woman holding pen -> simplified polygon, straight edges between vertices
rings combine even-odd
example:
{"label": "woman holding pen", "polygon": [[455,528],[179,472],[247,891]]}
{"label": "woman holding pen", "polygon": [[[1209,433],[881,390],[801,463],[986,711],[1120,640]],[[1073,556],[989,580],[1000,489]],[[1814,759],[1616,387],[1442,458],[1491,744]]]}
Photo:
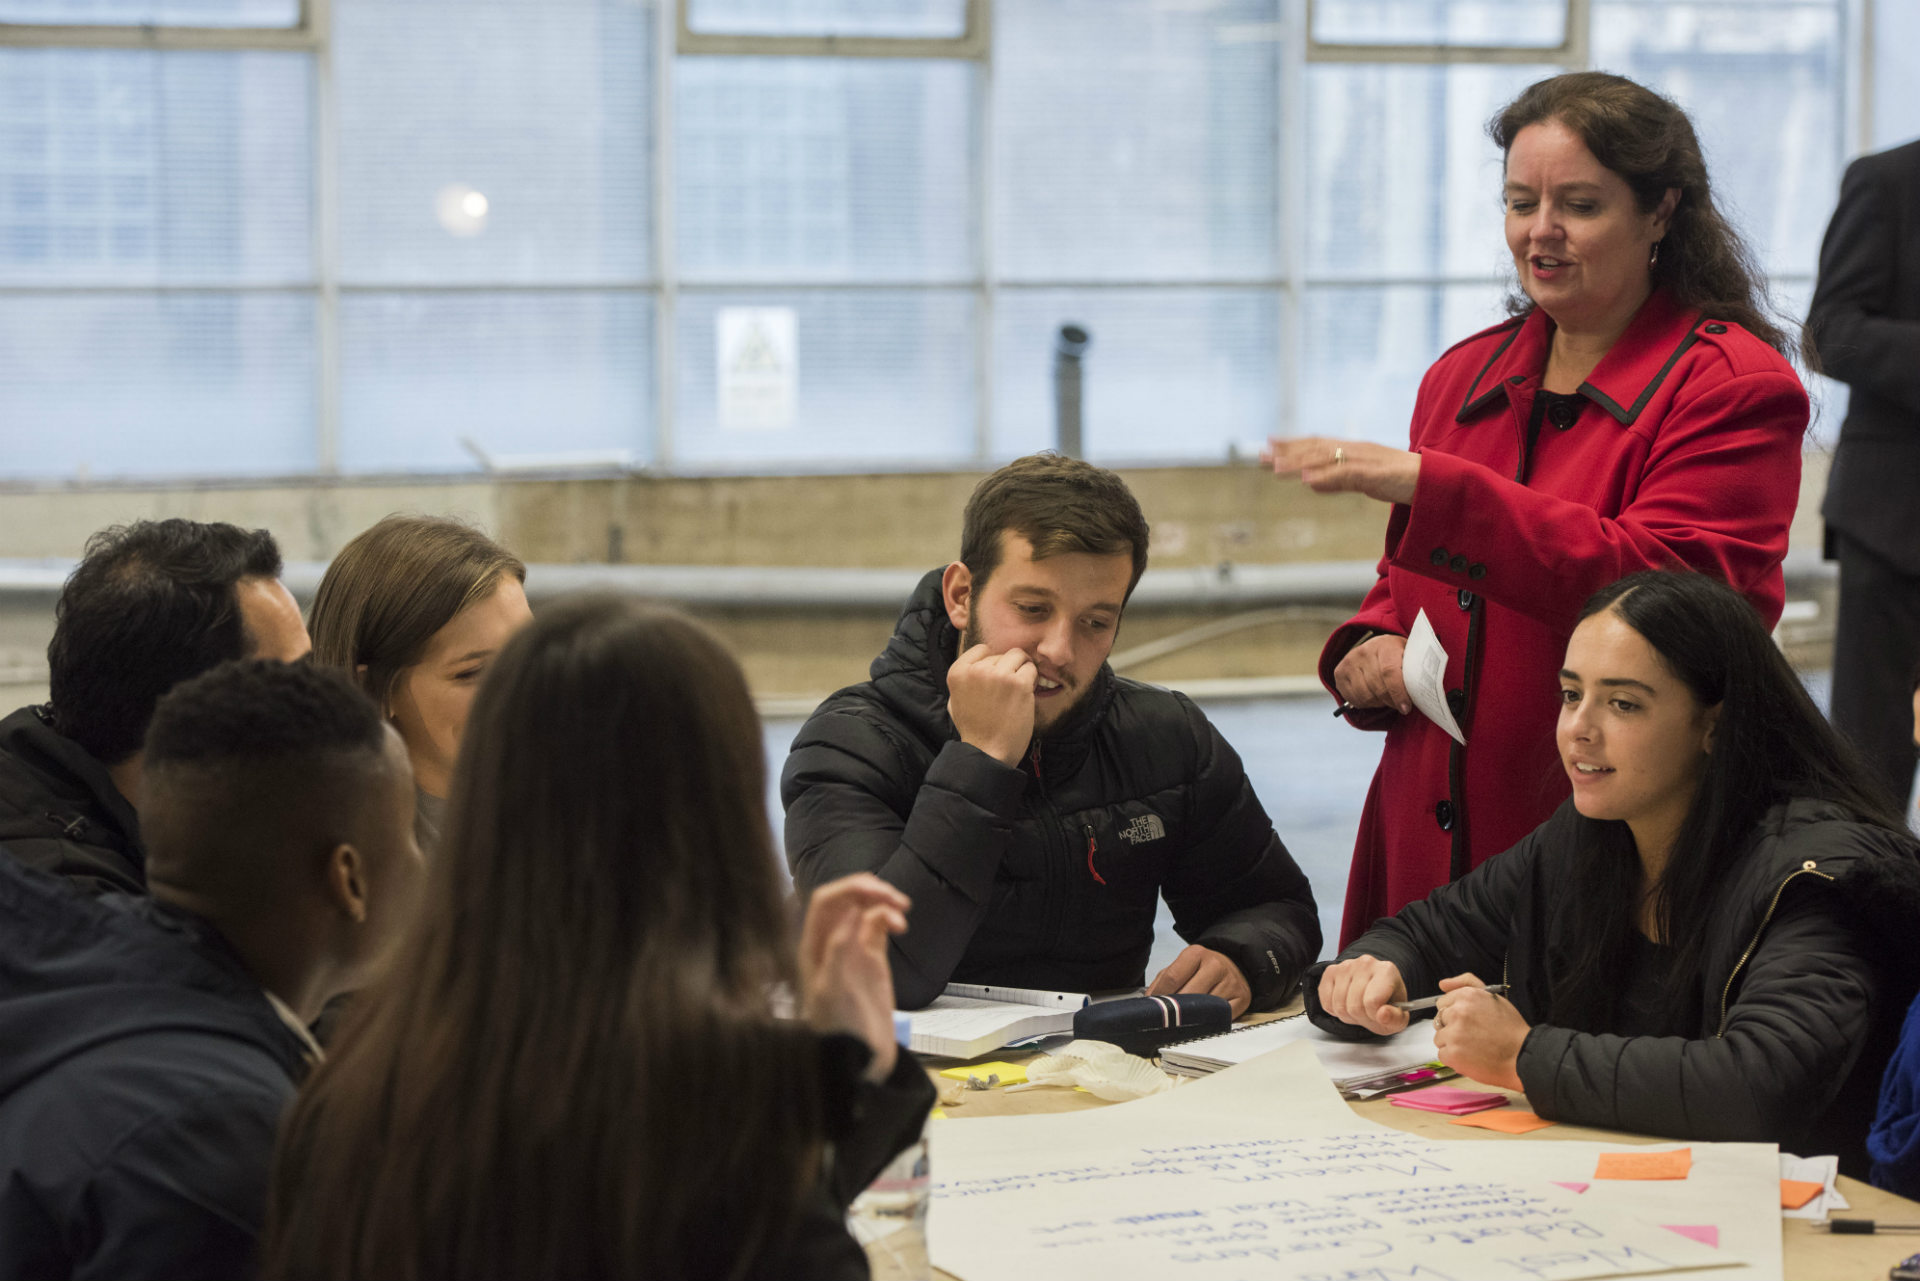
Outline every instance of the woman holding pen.
{"label": "woman holding pen", "polygon": [[[1553,765],[1552,715],[1534,696],[1550,683],[1583,599],[1633,569],[1687,566],[1724,577],[1772,622],[1783,607],[1781,563],[1795,506],[1808,399],[1784,354],[1789,339],[1770,318],[1752,257],[1716,206],[1697,138],[1680,108],[1630,80],[1600,73],[1573,73],[1530,86],[1489,125],[1503,155],[1504,234],[1519,282],[1509,321],[1459,342],[1428,370],[1415,401],[1408,449],[1320,438],[1273,441],[1266,461],[1320,492],[1353,491],[1392,505],[1379,580],[1356,615],[1329,637],[1320,675],[1355,728],[1386,731],[1384,750],[1358,832],[1341,932],[1341,943],[1520,839],[1567,797],[1567,781]],[[1401,672],[1407,638],[1423,611],[1446,653],[1445,696],[1464,745],[1412,707]]]}
{"label": "woman holding pen", "polygon": [[1702,573],[1645,571],[1600,590],[1580,613],[1559,674],[1558,752],[1573,798],[1517,845],[1375,926],[1307,980],[1308,1010],[1317,1026],[1354,1038],[1404,1029],[1410,1015],[1392,1004],[1439,991],[1434,1033],[1441,1060],[1472,1079],[1524,1092],[1542,1117],[1671,1137],[1774,1142],[1800,1152],[1840,1154],[1843,1172],[1866,1177],[1863,1143],[1899,1015],[1920,985],[1912,922],[1920,917],[1920,847],[1814,706],[1749,603]]}

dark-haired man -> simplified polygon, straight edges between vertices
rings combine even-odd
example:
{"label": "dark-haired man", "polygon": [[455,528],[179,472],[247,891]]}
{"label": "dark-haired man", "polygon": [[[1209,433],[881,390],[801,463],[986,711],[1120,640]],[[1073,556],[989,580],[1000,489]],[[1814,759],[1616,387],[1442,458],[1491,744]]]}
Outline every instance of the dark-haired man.
{"label": "dark-haired man", "polygon": [[292,661],[311,649],[298,606],[279,579],[281,556],[270,533],[223,524],[170,519],[106,529],[90,537],[82,560],[62,590],[49,651],[51,701],[0,719],[0,845],[21,861],[60,875],[87,891],[142,891],[144,858],[137,818],[142,792],[141,743],[157,700],[177,683],[230,659],[252,657]]}
{"label": "dark-haired man", "polygon": [[1043,454],[1021,459],[983,480],[966,506],[960,559],[924,577],[866,682],[835,693],[798,734],[782,775],[788,859],[803,890],[855,871],[872,871],[906,891],[914,903],[907,934],[893,939],[891,958],[897,1004],[924,1007],[951,981],[1085,992],[1143,983],[1158,895],[1163,893],[1187,947],[1153,982],[1152,993],[1207,992],[1228,998],[1236,1014],[1281,1003],[1319,951],[1321,936],[1311,890],[1257,800],[1235,753],[1187,697],[1114,675],[1106,665],[1127,599],[1147,564],[1148,524],[1119,476],[1072,459]]}
{"label": "dark-haired man", "polygon": [[305,1029],[328,998],[363,981],[367,967],[413,911],[421,861],[412,839],[413,782],[404,746],[370,701],[336,672],[257,660],[227,664],[181,685],[160,702],[146,741],[144,822],[150,895],[78,896],[55,877],[0,859],[0,1215],[0,1278],[250,1278],[277,1118],[318,1051]]}

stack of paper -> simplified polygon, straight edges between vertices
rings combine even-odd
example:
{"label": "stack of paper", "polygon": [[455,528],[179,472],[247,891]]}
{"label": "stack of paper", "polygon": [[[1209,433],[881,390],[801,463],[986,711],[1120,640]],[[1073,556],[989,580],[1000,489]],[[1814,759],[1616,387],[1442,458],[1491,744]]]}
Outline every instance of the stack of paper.
{"label": "stack of paper", "polygon": [[[1804,1158],[1782,1152],[1779,1159],[1781,1180],[1783,1184],[1782,1217],[1824,1222],[1831,1212],[1849,1210],[1850,1206],[1834,1185],[1837,1174],[1837,1155]],[[1790,1182],[1818,1185],[1819,1190],[1796,1207],[1788,1206],[1785,1185]]]}
{"label": "stack of paper", "polygon": [[1161,1065],[1170,1073],[1199,1077],[1247,1061],[1297,1041],[1310,1043],[1323,1068],[1342,1092],[1352,1097],[1369,1097],[1389,1089],[1401,1089],[1413,1079],[1433,1079],[1450,1072],[1437,1062],[1432,1020],[1419,1020],[1395,1036],[1360,1042],[1338,1040],[1313,1025],[1305,1015],[1297,1015],[1170,1046],[1161,1051]]}

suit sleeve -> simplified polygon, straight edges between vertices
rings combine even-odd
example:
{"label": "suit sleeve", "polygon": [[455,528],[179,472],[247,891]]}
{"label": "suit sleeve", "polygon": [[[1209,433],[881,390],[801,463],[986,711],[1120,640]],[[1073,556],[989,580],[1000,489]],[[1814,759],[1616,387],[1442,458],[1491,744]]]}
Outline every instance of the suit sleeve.
{"label": "suit sleeve", "polygon": [[1723,1036],[1696,1039],[1589,1034],[1547,1025],[1534,1026],[1522,1047],[1517,1066],[1529,1100],[1543,1117],[1601,1127],[1714,1141],[1775,1142],[1799,1132],[1835,1099],[1867,1037],[1876,992],[1871,965],[1838,915],[1831,887],[1803,882],[1790,887],[1749,964]]}
{"label": "suit sleeve", "polygon": [[1920,321],[1897,318],[1894,295],[1897,277],[1893,267],[1901,253],[1899,215],[1870,158],[1850,164],[1843,179],[1839,201],[1822,243],[1816,288],[1808,313],[1808,327],[1826,375],[1896,403],[1913,415],[1920,415],[1920,361],[1913,357],[1920,348]]}
{"label": "suit sleeve", "polygon": [[148,1122],[126,1140],[95,1175],[87,1197],[93,1248],[75,1261],[74,1281],[166,1281],[187,1276],[210,1281],[249,1281],[255,1274],[255,1253],[264,1215],[269,1163],[283,1100],[260,1094],[225,1092],[199,1098],[183,1109]]}
{"label": "suit sleeve", "polygon": [[917,788],[909,792],[900,780],[915,770],[885,733],[855,711],[819,713],[800,731],[782,773],[787,858],[803,895],[833,879],[859,872],[873,872],[911,897],[908,931],[889,942],[896,1007],[923,1008],[941,993],[989,907],[996,875],[1008,846],[1024,792],[1027,775],[958,740],[944,745]]}
{"label": "suit sleeve", "polygon": [[1388,529],[1391,560],[1401,569],[1463,587],[1467,581],[1433,565],[1430,550],[1443,545],[1488,569],[1471,587],[1489,599],[1556,629],[1570,629],[1584,601],[1597,589],[1637,570],[1686,566],[1718,576],[1750,598],[1771,625],[1784,605],[1778,571],[1798,493],[1801,441],[1808,416],[1807,394],[1790,371],[1771,369],[1728,377],[1677,397],[1651,444],[1641,482],[1619,514],[1606,517],[1587,504],[1534,490],[1478,463],[1441,451],[1423,451],[1414,503],[1397,509]]}
{"label": "suit sleeve", "polygon": [[[1530,890],[1538,874],[1540,844],[1552,821],[1507,851],[1490,858],[1458,880],[1436,888],[1424,899],[1407,904],[1395,916],[1378,921],[1329,964],[1370,955],[1396,965],[1411,1000],[1436,995],[1440,979],[1471,971],[1487,984],[1503,981],[1516,904]],[[1310,969],[1303,982],[1307,1012],[1314,1025],[1344,1040],[1374,1039],[1364,1028],[1343,1022],[1326,1013],[1318,1001],[1318,981],[1327,964]]]}
{"label": "suit sleeve", "polygon": [[1290,998],[1302,970],[1319,954],[1322,936],[1311,886],[1275,831],[1247,777],[1239,757],[1199,709],[1183,696],[1177,696],[1199,750],[1189,823],[1198,836],[1182,850],[1162,889],[1180,937],[1228,956],[1250,983],[1253,1011],[1270,1009]]}

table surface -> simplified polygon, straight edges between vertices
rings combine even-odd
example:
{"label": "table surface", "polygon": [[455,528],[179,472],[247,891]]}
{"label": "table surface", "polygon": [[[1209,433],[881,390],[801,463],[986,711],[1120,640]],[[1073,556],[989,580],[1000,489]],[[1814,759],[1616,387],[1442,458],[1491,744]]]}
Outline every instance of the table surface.
{"label": "table surface", "polygon": [[[1893,1265],[1920,1250],[1920,1234],[1835,1236],[1804,1220],[1782,1218],[1784,1274],[1788,1281],[1881,1281]],[[1470,1142],[1481,1141],[1522,1142],[1577,1140],[1622,1143],[1651,1143],[1672,1141],[1562,1123],[1517,1137],[1448,1123],[1448,1116],[1392,1106],[1384,1097],[1350,1105],[1363,1118],[1428,1138]],[[1086,1092],[1044,1086],[1010,1093],[1001,1088],[965,1091],[959,1104],[942,1104],[949,1124],[971,1117],[1045,1114],[1114,1106]],[[1920,1224],[1920,1204],[1842,1175],[1837,1186],[1852,1207],[1842,1216]],[[1000,1051],[982,1059],[1022,1064],[1035,1055]],[[1525,1107],[1525,1096],[1461,1079],[1453,1083],[1506,1093],[1515,1103]],[[953,1060],[927,1060],[929,1074],[957,1065]],[[952,1274],[936,1270],[935,1275],[953,1281]],[[1297,1003],[1279,1014],[1299,1012]],[[951,1083],[934,1074],[936,1085]]]}

